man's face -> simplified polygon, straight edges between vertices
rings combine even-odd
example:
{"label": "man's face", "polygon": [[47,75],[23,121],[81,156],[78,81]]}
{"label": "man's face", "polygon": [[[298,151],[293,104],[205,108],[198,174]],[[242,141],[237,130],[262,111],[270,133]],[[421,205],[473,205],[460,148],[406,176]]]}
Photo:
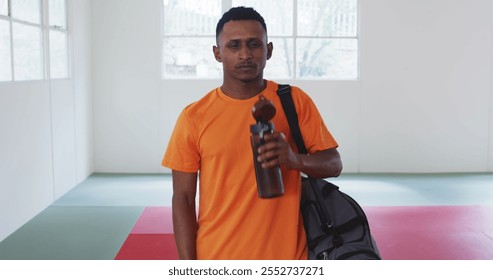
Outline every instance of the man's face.
{"label": "man's face", "polygon": [[260,23],[254,20],[239,20],[237,21],[230,21],[225,24],[222,31],[219,35],[218,40],[218,46],[213,48],[214,54],[217,61],[222,62],[225,79],[232,79],[239,80],[243,82],[247,82],[263,78],[263,70],[266,64],[266,60],[270,59],[272,52],[272,44],[267,42],[266,32]]}

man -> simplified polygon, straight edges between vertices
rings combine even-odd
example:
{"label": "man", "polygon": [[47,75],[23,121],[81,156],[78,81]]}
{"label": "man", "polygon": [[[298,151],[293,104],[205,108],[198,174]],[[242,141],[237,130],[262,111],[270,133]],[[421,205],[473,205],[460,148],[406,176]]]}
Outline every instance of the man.
{"label": "man", "polygon": [[[310,98],[296,86],[292,90],[304,139],[310,155],[297,154],[280,101],[276,94],[277,84],[263,79],[263,71],[273,52],[273,43],[268,43],[266,26],[263,18],[253,8],[237,7],[226,12],[218,23],[216,31],[217,46],[213,47],[214,56],[223,66],[223,84],[183,110],[177,122],[163,160],[163,165],[172,169],[173,183],[173,221],[176,242],[180,259],[307,259],[306,238],[299,209],[301,191],[300,172],[319,178],[339,176],[342,166],[336,142],[326,128],[318,111]],[[272,100],[278,112],[272,121],[277,131],[266,137],[266,144],[260,147],[258,161],[263,162],[264,168],[280,165],[285,189],[284,196],[271,199],[258,198],[250,141],[250,124],[255,123],[251,108],[261,95]],[[198,173],[200,177],[198,220],[195,204],[197,189]]]}

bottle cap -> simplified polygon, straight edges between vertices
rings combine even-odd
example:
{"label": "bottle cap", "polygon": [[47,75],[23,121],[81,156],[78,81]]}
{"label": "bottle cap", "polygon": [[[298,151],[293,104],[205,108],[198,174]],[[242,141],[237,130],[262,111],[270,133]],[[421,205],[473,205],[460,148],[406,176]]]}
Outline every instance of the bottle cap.
{"label": "bottle cap", "polygon": [[263,95],[259,96],[259,101],[257,101],[254,105],[252,109],[252,114],[256,121],[258,122],[262,122],[266,123],[274,117],[276,113],[276,109],[272,101],[266,99]]}

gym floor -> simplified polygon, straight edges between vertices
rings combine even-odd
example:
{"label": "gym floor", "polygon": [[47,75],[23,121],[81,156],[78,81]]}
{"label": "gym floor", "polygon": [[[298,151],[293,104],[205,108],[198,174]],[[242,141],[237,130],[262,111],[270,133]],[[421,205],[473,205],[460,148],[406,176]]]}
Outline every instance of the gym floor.
{"label": "gym floor", "polygon": [[[174,242],[170,208],[172,192],[171,177],[167,175],[144,175],[94,174],[46,209],[0,243],[0,259],[7,260],[103,260],[120,259],[169,260],[178,259]],[[371,228],[383,258],[387,260],[493,260],[493,173],[478,174],[345,174],[330,180],[359,202],[367,214]]]}

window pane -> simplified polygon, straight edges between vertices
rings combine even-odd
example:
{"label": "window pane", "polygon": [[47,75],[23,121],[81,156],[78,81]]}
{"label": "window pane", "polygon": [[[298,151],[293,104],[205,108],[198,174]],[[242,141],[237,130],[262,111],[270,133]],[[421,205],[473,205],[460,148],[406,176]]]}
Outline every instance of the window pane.
{"label": "window pane", "polygon": [[64,78],[68,78],[68,58],[67,41],[67,37],[66,33],[57,31],[50,31],[50,78],[55,79]]}
{"label": "window pane", "polygon": [[30,22],[39,24],[41,23],[40,18],[40,0],[11,0],[12,10],[12,17],[16,19]]}
{"label": "window pane", "polygon": [[3,15],[8,16],[8,0],[0,0],[0,15]]}
{"label": "window pane", "polygon": [[12,80],[11,66],[11,62],[10,33],[9,22],[4,20],[0,20],[0,81],[8,81]]}
{"label": "window pane", "polygon": [[357,0],[298,0],[298,35],[303,36],[351,36],[353,37],[357,35]]}
{"label": "window pane", "polygon": [[43,71],[42,69],[43,63],[41,41],[41,29],[39,28],[17,23],[13,23],[13,33],[14,55],[14,68],[15,80],[34,80],[43,78]]}
{"label": "window pane", "polygon": [[294,55],[293,38],[274,38],[270,37],[274,47],[273,53],[271,59],[267,61],[266,67],[264,71],[264,77],[268,79],[293,78],[294,75],[293,70],[294,61],[293,53]]}
{"label": "window pane", "polygon": [[339,79],[357,79],[358,74],[357,71],[358,62],[357,39],[297,39],[297,74],[299,78],[316,78]]}
{"label": "window pane", "polygon": [[56,26],[60,28],[66,29],[66,15],[65,0],[49,0],[49,25],[52,26]]}
{"label": "window pane", "polygon": [[221,0],[209,0],[205,1],[201,0],[164,0],[164,31],[165,35],[215,35],[215,30],[217,22],[221,16]]}
{"label": "window pane", "polygon": [[188,78],[192,77],[199,78],[217,78],[222,76],[222,64],[218,63],[214,58],[212,47],[215,43],[215,37],[198,38],[196,37],[181,37],[177,38],[165,38],[163,45],[163,77],[168,78]]}
{"label": "window pane", "polygon": [[293,1],[279,0],[272,1],[258,0],[233,0],[233,6],[243,6],[252,7],[260,13],[266,22],[269,37],[270,36],[291,36],[293,33]]}

